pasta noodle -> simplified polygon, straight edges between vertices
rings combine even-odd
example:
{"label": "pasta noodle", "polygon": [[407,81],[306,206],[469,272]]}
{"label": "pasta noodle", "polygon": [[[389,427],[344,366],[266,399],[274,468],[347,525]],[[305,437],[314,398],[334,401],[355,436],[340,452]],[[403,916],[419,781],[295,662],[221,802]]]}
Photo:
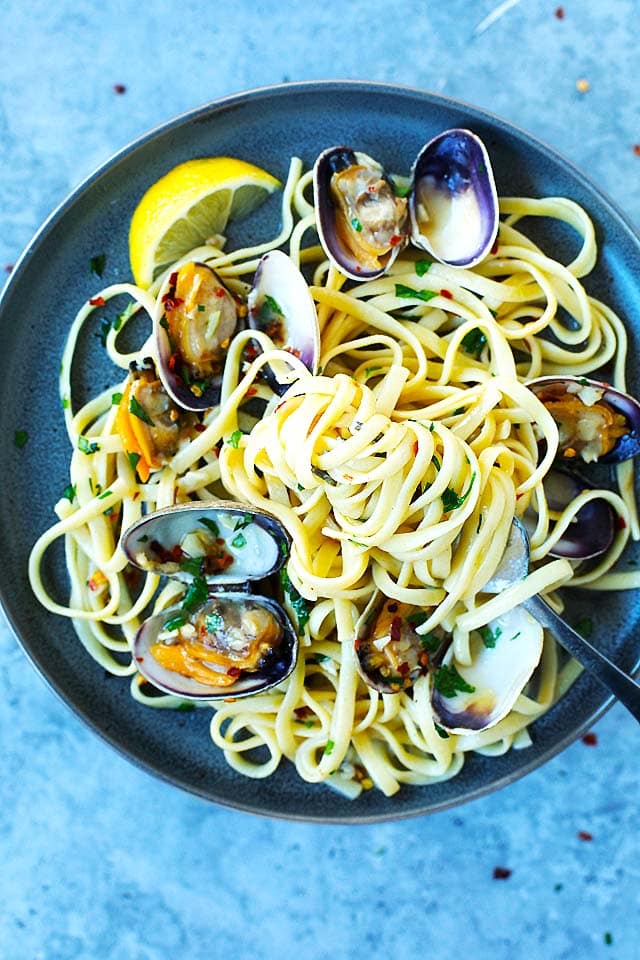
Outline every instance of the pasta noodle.
{"label": "pasta noodle", "polygon": [[[442,628],[451,634],[456,663],[471,663],[473,632],[537,592],[561,610],[556,586],[589,584],[594,589],[640,586],[637,574],[609,573],[630,537],[640,537],[630,461],[618,467],[619,492],[587,489],[559,514],[550,509],[541,483],[555,457],[559,436],[554,419],[524,382],[544,374],[582,374],[613,363],[615,385],[624,388],[625,332],[611,308],[589,296],[581,281],[594,267],[597,252],[593,227],[585,211],[567,198],[502,198],[499,240],[490,255],[473,270],[425,262],[416,251],[404,251],[383,278],[350,286],[305,237],[316,221],[307,194],[310,177],[295,158],[283,194],[282,230],[272,243],[229,253],[207,245],[184,257],[210,263],[233,291],[244,295],[261,253],[287,244],[291,257],[309,273],[321,329],[321,367],[313,376],[296,358],[277,349],[265,333],[240,331],[229,345],[219,405],[206,411],[168,462],[142,483],[117,431],[116,416],[126,377],[72,413],[70,367],[80,331],[96,308],[85,303],[72,323],[63,357],[60,388],[71,447],[70,487],[54,508],[59,520],[35,543],[30,560],[30,581],[40,602],[54,613],[70,617],[83,647],[111,674],[130,677],[132,697],[149,707],[176,708],[182,700],[151,690],[138,673],[129,647],[144,617],[178,601],[185,586],[146,572],[143,583],[134,587],[118,536],[145,513],[186,500],[237,499],[275,514],[293,538],[287,572],[292,588],[284,600],[301,633],[300,655],[292,675],[278,687],[251,697],[212,703],[211,738],[233,768],[252,778],[270,777],[285,756],[307,782],[327,782],[351,798],[373,786],[392,796],[402,784],[425,785],[457,775],[469,750],[491,756],[528,746],[530,724],[553,704],[575,674],[572,664],[562,669],[554,640],[547,635],[535,683],[520,694],[506,716],[487,730],[459,734],[443,731],[431,704],[432,675],[425,672],[409,690],[382,694],[360,679],[353,648],[356,623],[375,588],[391,599],[426,611],[418,635]],[[598,497],[609,502],[621,521],[611,549],[591,568],[548,556],[583,506]],[[163,278],[181,265],[175,263],[147,292],[125,282],[99,292],[101,302],[126,295],[131,303],[105,337],[109,358],[121,369],[156,353],[151,336],[133,353],[119,352],[119,335],[134,314],[155,315]],[[531,516],[531,575],[494,598],[480,592],[501,561],[513,517]],[[523,232],[520,220],[540,217],[562,221],[581,238],[580,251],[567,265],[552,259]],[[40,575],[47,547],[63,536],[71,586],[68,604],[49,596]],[[274,396],[261,374],[266,364],[286,358],[297,378],[283,397]],[[265,412],[251,412],[257,399]],[[547,448],[539,461],[539,441]]]}

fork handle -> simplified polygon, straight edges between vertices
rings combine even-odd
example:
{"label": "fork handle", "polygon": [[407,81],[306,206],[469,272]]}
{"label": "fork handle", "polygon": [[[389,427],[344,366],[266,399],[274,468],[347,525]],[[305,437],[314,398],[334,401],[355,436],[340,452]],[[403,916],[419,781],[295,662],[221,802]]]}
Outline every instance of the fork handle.
{"label": "fork handle", "polygon": [[595,676],[630,712],[640,723],[640,685],[600,652],[570,626],[539,596],[534,596],[524,601],[523,606],[539,623],[550,631],[561,646]]}

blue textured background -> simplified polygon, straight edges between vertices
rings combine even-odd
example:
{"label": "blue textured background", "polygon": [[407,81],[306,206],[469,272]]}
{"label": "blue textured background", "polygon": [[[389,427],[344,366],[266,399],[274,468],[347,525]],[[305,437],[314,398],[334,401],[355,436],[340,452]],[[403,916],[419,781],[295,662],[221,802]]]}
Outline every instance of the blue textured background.
{"label": "blue textured background", "polygon": [[[616,706],[596,725],[597,747],[578,742],[543,768],[498,794],[431,818],[361,827],[323,827],[262,820],[224,810],[182,794],[136,769],[96,738],[46,689],[3,624],[0,634],[0,957],[4,960],[273,958],[292,954],[310,959],[422,956],[440,960],[462,952],[498,960],[599,957],[636,958],[640,895],[637,724]],[[561,19],[553,2],[396,2],[377,7],[359,0],[318,4],[262,2],[92,2],[0,0],[0,128],[0,269],[13,263],[37,226],[72,187],[128,141],[175,114],[225,94],[280,81],[337,77],[394,81],[450,95],[488,109],[544,139],[582,168],[640,225],[640,106],[637,43],[640,4],[634,0],[566,2]],[[496,865],[513,870],[505,881],[491,878]]]}

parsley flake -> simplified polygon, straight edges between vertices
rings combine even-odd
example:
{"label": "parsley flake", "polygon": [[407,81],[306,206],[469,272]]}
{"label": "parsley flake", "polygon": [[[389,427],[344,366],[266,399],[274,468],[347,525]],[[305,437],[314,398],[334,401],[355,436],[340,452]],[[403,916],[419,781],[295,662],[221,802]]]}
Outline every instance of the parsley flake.
{"label": "parsley flake", "polygon": [[112,394],[112,400],[111,398],[112,405],[119,405],[121,401],[123,396],[122,392],[116,392]]}
{"label": "parsley flake", "polygon": [[152,426],[155,424],[144,408],[134,396],[131,395],[129,405],[129,412],[146,424]]}
{"label": "parsley flake", "polygon": [[395,295],[398,297],[408,299],[416,298],[425,302],[427,302],[437,296],[436,292],[428,290],[415,290],[403,284],[395,284]]}
{"label": "parsley flake", "polygon": [[106,264],[106,254],[99,254],[90,258],[89,265],[89,271],[100,278],[102,278]]}
{"label": "parsley flake", "polygon": [[14,440],[15,446],[19,449],[24,448],[29,438],[28,432],[24,430],[15,430]]}
{"label": "parsley flake", "polygon": [[335,746],[335,744],[333,740],[328,740],[326,745],[324,749],[324,755],[328,756],[332,753]]}
{"label": "parsley flake", "polygon": [[131,467],[135,470],[141,458],[140,454],[136,452],[128,452],[128,457]]}
{"label": "parsley flake", "polygon": [[434,682],[435,687],[444,697],[449,698],[454,697],[457,691],[471,693],[475,692],[475,687],[467,683],[459,673],[454,665],[443,664],[435,675]]}
{"label": "parsley flake", "polygon": [[493,631],[488,625],[480,628],[479,632],[485,647],[490,649],[495,648],[497,640],[498,640],[502,632],[501,628],[497,627]]}
{"label": "parsley flake", "polygon": [[241,430],[237,429],[227,438],[226,442],[235,449],[238,449],[240,441],[243,435]]}
{"label": "parsley flake", "polygon": [[69,484],[65,488],[62,494],[62,497],[67,499],[71,503],[76,495],[76,486]]}
{"label": "parsley flake", "polygon": [[253,522],[253,515],[249,513],[245,513],[242,518],[237,520],[234,526],[234,531],[241,530],[245,528]]}
{"label": "parsley flake", "polygon": [[78,439],[78,449],[85,454],[89,455],[99,451],[101,446],[96,442],[90,442],[85,436],[80,436]]}
{"label": "parsley flake", "polygon": [[442,739],[449,739],[449,733],[442,727],[438,723],[434,723],[435,730]]}
{"label": "parsley flake", "polygon": [[354,217],[351,221],[351,224],[353,228],[356,232],[362,232],[362,225],[358,218]]}
{"label": "parsley flake", "polygon": [[299,635],[303,634],[310,615],[309,604],[300,594],[292,584],[286,569],[282,568],[280,572],[280,580],[284,591],[288,596],[289,602],[296,615]]}
{"label": "parsley flake", "polygon": [[186,557],[179,562],[179,569],[190,574],[197,578],[202,576],[204,561],[204,557]]}
{"label": "parsley flake", "polygon": [[471,478],[468,488],[464,494],[458,495],[452,488],[447,487],[441,497],[443,504],[444,513],[460,508],[466,500],[472,488],[476,474],[473,472]]}
{"label": "parsley flake", "polygon": [[212,533],[214,537],[218,538],[220,535],[218,524],[214,521],[205,517],[201,517],[203,518],[199,518],[199,522],[204,526]]}
{"label": "parsley flake", "polygon": [[177,631],[178,629],[186,624],[186,615],[180,613],[166,620],[163,625],[163,629],[169,632]]}
{"label": "parsley flake", "polygon": [[426,259],[420,259],[415,262],[415,271],[418,277],[422,277],[429,270],[433,263],[433,261]]}
{"label": "parsley flake", "polygon": [[475,360],[479,358],[487,342],[487,338],[483,331],[479,328],[472,328],[462,339],[461,344],[465,352],[470,355],[475,357]]}
{"label": "parsley flake", "polygon": [[196,576],[190,585],[185,595],[181,605],[183,609],[191,612],[207,600],[208,590],[206,582],[202,577]]}
{"label": "parsley flake", "polygon": [[243,548],[247,542],[246,538],[242,532],[238,532],[231,542],[232,546],[238,549]]}

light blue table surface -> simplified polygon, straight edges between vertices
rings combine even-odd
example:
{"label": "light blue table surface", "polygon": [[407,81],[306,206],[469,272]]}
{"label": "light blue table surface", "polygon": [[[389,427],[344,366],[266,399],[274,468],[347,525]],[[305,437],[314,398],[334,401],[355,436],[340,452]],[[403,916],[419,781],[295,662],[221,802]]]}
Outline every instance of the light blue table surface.
{"label": "light blue table surface", "polygon": [[[619,705],[596,724],[597,747],[579,741],[535,773],[492,796],[432,817],[360,827],[310,825],[260,819],[207,804],[143,773],[95,737],[47,687],[27,661],[3,620],[0,633],[0,960],[272,958],[469,957],[496,960],[638,958],[640,879],[638,827],[640,731]],[[414,2],[242,2],[37,0],[0,0],[0,268],[14,262],[34,231],[65,194],[115,151],[163,120],[225,94],[282,81],[353,77],[406,84],[462,99],[488,109],[545,140],[583,169],[640,225],[640,159],[632,148],[640,139],[639,1],[567,0],[559,17],[553,0]],[[507,880],[493,880],[496,865],[513,871]]]}

